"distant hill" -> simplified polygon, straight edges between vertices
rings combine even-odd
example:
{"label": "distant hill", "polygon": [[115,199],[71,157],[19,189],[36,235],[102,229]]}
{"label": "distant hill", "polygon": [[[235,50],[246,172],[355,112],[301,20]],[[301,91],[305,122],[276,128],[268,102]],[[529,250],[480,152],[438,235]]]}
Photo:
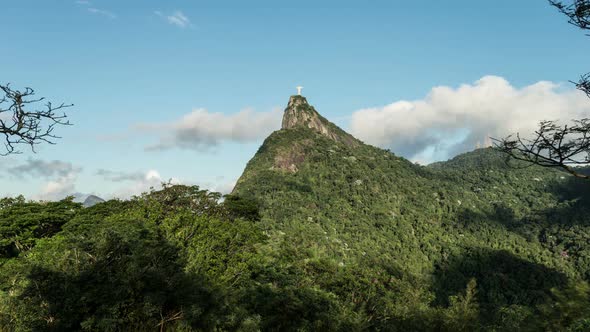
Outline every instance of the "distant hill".
{"label": "distant hill", "polygon": [[91,207],[99,203],[105,202],[105,200],[97,196],[93,195],[90,195],[84,200],[83,205],[85,207]]}
{"label": "distant hill", "polygon": [[261,226],[269,237],[276,257],[289,257],[290,262],[309,272],[309,282],[340,296],[348,296],[324,282],[334,271],[343,270],[369,280],[388,274],[394,284],[382,281],[380,292],[398,294],[400,302],[410,294],[395,287],[416,287],[411,292],[415,302],[446,304],[449,297],[465,288],[471,278],[476,278],[483,319],[489,321],[511,306],[532,308],[551,296],[550,289],[563,284],[566,276],[590,279],[590,246],[580,246],[578,236],[590,235],[590,224],[587,183],[579,182],[561,171],[512,162],[507,164],[504,155],[490,148],[476,150],[426,167],[417,165],[388,151],[364,144],[324,118],[302,96],[292,96],[284,113],[283,127],[268,137],[247,165],[233,192],[259,201],[262,207]]}

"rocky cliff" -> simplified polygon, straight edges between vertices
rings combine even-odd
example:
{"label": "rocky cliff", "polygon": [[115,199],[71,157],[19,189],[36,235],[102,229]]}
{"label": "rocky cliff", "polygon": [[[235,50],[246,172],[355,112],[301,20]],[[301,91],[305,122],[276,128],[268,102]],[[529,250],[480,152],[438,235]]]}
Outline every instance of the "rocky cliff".
{"label": "rocky cliff", "polygon": [[299,95],[295,95],[290,97],[288,105],[284,112],[282,123],[282,129],[292,129],[300,127],[310,128],[331,139],[337,142],[346,144],[351,147],[357,147],[362,143],[320,115],[307,101],[305,97]]}

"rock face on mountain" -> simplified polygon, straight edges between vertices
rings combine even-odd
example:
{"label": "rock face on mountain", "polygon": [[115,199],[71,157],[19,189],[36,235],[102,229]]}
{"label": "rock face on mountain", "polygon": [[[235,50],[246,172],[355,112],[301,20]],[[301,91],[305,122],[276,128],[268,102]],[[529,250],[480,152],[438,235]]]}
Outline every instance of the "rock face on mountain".
{"label": "rock face on mountain", "polygon": [[347,133],[320,115],[307,101],[305,97],[299,95],[295,95],[290,97],[288,105],[284,112],[282,123],[282,129],[291,129],[299,127],[304,127],[312,129],[325,136],[333,140],[347,145],[353,147],[359,146],[361,143],[351,135]]}

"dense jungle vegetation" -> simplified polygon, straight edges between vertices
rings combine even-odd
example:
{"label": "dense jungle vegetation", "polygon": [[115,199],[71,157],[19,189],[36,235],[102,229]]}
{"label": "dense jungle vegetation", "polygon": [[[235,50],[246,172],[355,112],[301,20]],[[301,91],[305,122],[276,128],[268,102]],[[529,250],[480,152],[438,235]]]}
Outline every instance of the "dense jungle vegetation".
{"label": "dense jungle vegetation", "polygon": [[298,128],[273,132],[249,163],[233,194],[225,197],[193,186],[168,185],[127,201],[111,200],[86,209],[70,198],[57,202],[30,202],[21,197],[0,199],[0,331],[232,331],[517,331],[586,331],[590,329],[590,185],[560,171],[505,162],[505,158],[493,149],[480,149],[428,167],[416,165],[388,151],[365,145],[354,147],[328,139],[313,130]]}

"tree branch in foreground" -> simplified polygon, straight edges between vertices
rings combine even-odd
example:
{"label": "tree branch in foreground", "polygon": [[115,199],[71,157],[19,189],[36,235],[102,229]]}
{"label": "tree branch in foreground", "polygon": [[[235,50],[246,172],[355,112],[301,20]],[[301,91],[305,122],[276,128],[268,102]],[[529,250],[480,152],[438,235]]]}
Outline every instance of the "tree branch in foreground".
{"label": "tree branch in foreground", "polygon": [[495,148],[513,158],[519,160],[524,161],[544,167],[548,167],[561,168],[571,174],[579,178],[590,179],[590,176],[579,172],[576,168],[576,166],[590,165],[590,119],[573,120],[572,125],[559,126],[555,121],[542,121],[531,139],[522,138],[518,133],[502,139],[493,139]]}
{"label": "tree branch in foreground", "polygon": [[45,98],[34,98],[35,93],[33,89],[27,88],[23,91],[13,90],[8,83],[5,85],[0,85],[0,90],[5,94],[0,100],[0,138],[3,142],[5,150],[0,152],[0,156],[4,156],[15,153],[22,153],[16,148],[20,145],[29,145],[34,153],[35,151],[35,146],[42,143],[55,144],[53,140],[61,138],[52,133],[57,125],[71,125],[67,119],[67,115],[61,111],[64,109],[73,106],[73,104],[62,104],[55,106],[50,102],[45,103],[41,109],[29,109],[35,107],[38,103],[42,102]]}

